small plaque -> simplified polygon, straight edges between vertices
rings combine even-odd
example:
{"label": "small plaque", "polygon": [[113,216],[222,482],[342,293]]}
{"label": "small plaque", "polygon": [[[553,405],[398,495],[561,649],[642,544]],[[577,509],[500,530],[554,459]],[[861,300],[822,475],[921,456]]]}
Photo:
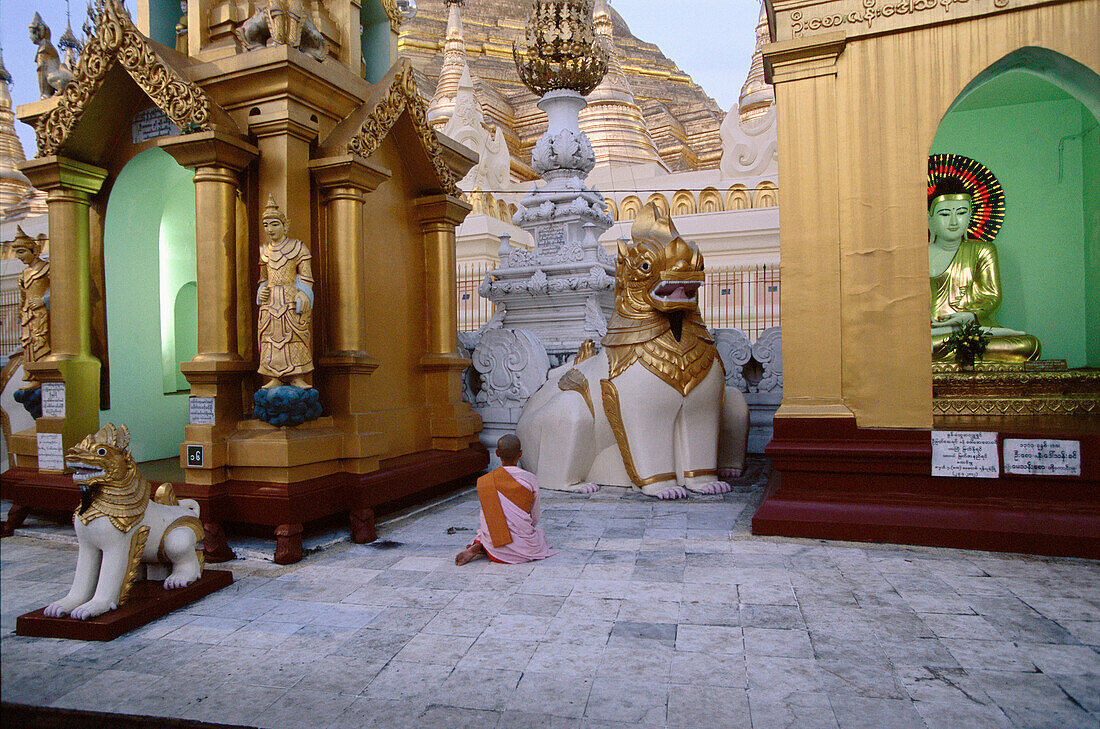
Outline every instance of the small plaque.
{"label": "small plaque", "polygon": [[1081,457],[1080,442],[1075,440],[1025,439],[1013,439],[1005,438],[1004,443],[1004,469],[1006,473],[1034,475],[1081,476]]}
{"label": "small plaque", "polygon": [[179,127],[174,124],[163,111],[156,107],[151,107],[136,113],[132,119],[132,143],[135,144],[159,137],[179,135],[180,131]]}
{"label": "small plaque", "polygon": [[53,418],[65,418],[65,405],[66,391],[64,382],[44,382],[41,387],[42,416]]}
{"label": "small plaque", "polygon": [[194,445],[188,444],[186,447],[187,467],[202,468],[204,465],[204,445]]}
{"label": "small plaque", "polygon": [[565,244],[566,236],[566,225],[554,224],[543,227],[538,230],[537,239],[536,253],[539,257],[558,253]]}
{"label": "small plaque", "polygon": [[38,433],[36,437],[38,462],[38,469],[45,471],[63,471],[65,467],[64,459],[62,433]]}
{"label": "small plaque", "polygon": [[196,397],[192,395],[189,399],[189,424],[194,425],[215,425],[215,415],[214,398]]}
{"label": "small plaque", "polygon": [[987,478],[998,478],[1000,474],[997,441],[997,433],[982,431],[935,431],[931,433],[932,445],[932,476]]}

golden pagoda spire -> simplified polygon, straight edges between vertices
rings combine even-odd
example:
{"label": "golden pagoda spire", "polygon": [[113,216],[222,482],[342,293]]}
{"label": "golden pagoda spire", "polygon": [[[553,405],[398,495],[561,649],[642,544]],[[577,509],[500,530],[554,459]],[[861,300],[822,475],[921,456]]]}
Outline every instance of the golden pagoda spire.
{"label": "golden pagoda spire", "polygon": [[0,50],[0,219],[6,217],[16,204],[31,188],[30,182],[19,170],[17,165],[26,160],[22,146],[15,129],[13,107],[9,89],[11,78],[3,63],[2,50]]}
{"label": "golden pagoda spire", "polygon": [[595,152],[597,164],[635,164],[656,163],[664,166],[641,112],[635,101],[631,87],[623,69],[614,42],[612,18],[608,0],[596,0],[593,13],[596,42],[606,52],[608,71],[599,84],[587,97],[588,106],[580,112],[580,127],[588,136]]}
{"label": "golden pagoda spire", "polygon": [[445,0],[448,7],[448,18],[444,48],[444,58],[435,92],[427,109],[427,118],[432,125],[440,128],[445,125],[454,112],[459,83],[467,66],[466,47],[462,28],[461,9],[465,0]]}
{"label": "golden pagoda spire", "polygon": [[762,57],[762,48],[771,41],[766,12],[762,1],[756,32],[756,44],[749,73],[740,95],[738,108],[740,119],[742,123],[756,119],[765,115],[769,107],[775,103],[774,89],[765,81]]}

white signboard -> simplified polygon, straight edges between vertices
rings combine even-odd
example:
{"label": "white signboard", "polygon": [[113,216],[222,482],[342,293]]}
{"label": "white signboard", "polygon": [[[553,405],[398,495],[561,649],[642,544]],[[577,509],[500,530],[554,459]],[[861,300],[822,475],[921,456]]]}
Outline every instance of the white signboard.
{"label": "white signboard", "polygon": [[997,444],[997,433],[981,431],[932,431],[932,476],[990,478],[999,478],[999,462]]}
{"label": "white signboard", "polygon": [[1013,439],[1005,438],[1004,443],[1004,469],[1006,473],[1036,475],[1081,476],[1081,461],[1080,442],[1075,440],[1025,439]]}
{"label": "white signboard", "polygon": [[194,425],[215,425],[215,417],[214,398],[207,398],[191,396],[189,399],[189,424]]}
{"label": "white signboard", "polygon": [[37,445],[38,469],[48,471],[63,471],[65,466],[63,448],[62,435],[53,433],[38,433],[36,437]]}
{"label": "white signboard", "polygon": [[132,121],[132,143],[137,144],[144,141],[164,136],[178,135],[180,130],[168,117],[163,111],[156,107],[151,107],[134,114]]}
{"label": "white signboard", "polygon": [[66,391],[64,382],[44,382],[41,389],[42,416],[53,418],[65,418],[65,403]]}

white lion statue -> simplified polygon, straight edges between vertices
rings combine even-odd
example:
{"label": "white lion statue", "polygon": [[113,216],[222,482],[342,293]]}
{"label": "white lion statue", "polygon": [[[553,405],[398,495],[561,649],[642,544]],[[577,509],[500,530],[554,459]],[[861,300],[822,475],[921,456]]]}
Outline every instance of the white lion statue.
{"label": "white lion statue", "polygon": [[723,364],[699,312],[697,293],[704,280],[703,257],[695,244],[681,239],[670,219],[650,203],[633,223],[631,243],[621,242],[617,259],[615,309],[599,354],[589,340],[569,362],[549,372],[549,379],[526,403],[516,428],[524,449],[523,466],[536,473],[541,487],[558,490],[592,492],[599,484],[629,486],[661,499],[682,498],[690,491],[702,494],[726,493],[731,487],[718,476],[739,475],[744,465],[748,426],[748,406],[739,390],[726,386]]}
{"label": "white lion statue", "polygon": [[196,546],[204,535],[197,502],[189,499],[177,501],[170,484],[163,484],[150,502],[150,484],[139,471],[129,449],[129,430],[125,427],[108,424],[73,447],[66,453],[66,466],[74,470],[73,478],[81,488],[81,504],[73,517],[79,545],[76,572],[72,587],[67,595],[43,609],[45,617],[61,617],[67,614],[84,621],[114,609],[125,602],[133,583],[140,577],[142,563],[171,563],[171,571],[164,580],[164,587],[169,589],[183,587],[197,581],[202,573],[202,550]]}

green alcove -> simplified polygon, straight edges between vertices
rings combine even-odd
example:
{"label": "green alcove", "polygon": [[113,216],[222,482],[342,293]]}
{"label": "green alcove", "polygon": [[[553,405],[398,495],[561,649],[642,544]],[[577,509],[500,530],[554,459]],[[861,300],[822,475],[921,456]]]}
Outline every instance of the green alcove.
{"label": "green alcove", "polygon": [[958,153],[982,162],[995,174],[1006,192],[1006,218],[997,240],[1004,299],[997,318],[1002,326],[1024,330],[1042,340],[1044,359],[1065,359],[1070,367],[1100,366],[1100,234],[1097,210],[1100,203],[1100,132],[1094,111],[1100,103],[1100,77],[1071,60],[1044,49],[1030,48],[1018,51],[987,70],[961,94],[941,122],[929,153]]}
{"label": "green alcove", "polygon": [[133,456],[140,461],[177,456],[188,416],[188,393],[179,371],[179,361],[193,357],[197,339],[196,296],[191,291],[196,283],[195,240],[195,206],[193,172],[181,167],[163,150],[149,149],[133,157],[120,172],[111,191],[104,225],[104,245],[111,408],[102,412],[99,420],[129,426]]}

